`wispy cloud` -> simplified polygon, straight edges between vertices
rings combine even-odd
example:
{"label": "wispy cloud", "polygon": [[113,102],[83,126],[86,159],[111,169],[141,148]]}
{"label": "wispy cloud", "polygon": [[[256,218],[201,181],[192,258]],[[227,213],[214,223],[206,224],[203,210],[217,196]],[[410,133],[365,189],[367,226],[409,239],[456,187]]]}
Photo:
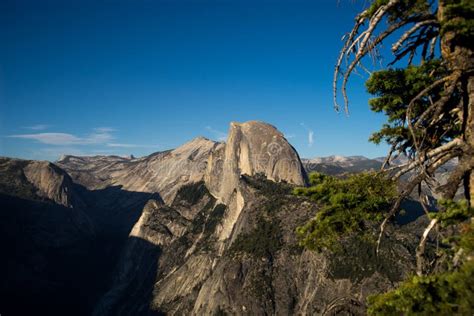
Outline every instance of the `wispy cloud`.
{"label": "wispy cloud", "polygon": [[308,130],[308,146],[311,147],[312,147],[312,146],[314,142],[314,133],[311,129],[309,132]]}
{"label": "wispy cloud", "polygon": [[45,132],[18,134],[6,136],[6,137],[32,141],[42,144],[33,155],[37,159],[43,159],[54,160],[64,154],[81,155],[79,156],[90,155],[105,154],[123,155],[132,149],[139,151],[149,149],[155,151],[162,146],[155,144],[147,144],[119,142],[115,136],[116,129],[108,127],[98,127],[90,130],[89,134],[84,134],[80,135],[76,134],[60,132]]}
{"label": "wispy cloud", "polygon": [[46,124],[39,124],[35,125],[22,127],[25,129],[33,130],[38,131],[47,129],[50,126]]}
{"label": "wispy cloud", "polygon": [[81,139],[71,134],[63,133],[38,133],[36,134],[28,134],[10,135],[7,137],[13,138],[28,139],[37,141],[44,144],[55,145],[66,145],[77,144],[81,143]]}
{"label": "wispy cloud", "polygon": [[310,128],[304,123],[300,123],[300,124],[307,132],[308,147],[312,147],[314,143],[314,131]]}
{"label": "wispy cloud", "polygon": [[94,150],[90,150],[90,153],[95,155],[97,154],[102,155],[113,154],[117,154],[117,150],[115,149],[98,149]]}
{"label": "wispy cloud", "polygon": [[108,127],[96,127],[98,128],[94,128],[94,132],[95,131],[99,133],[109,133],[117,131],[116,129]]}
{"label": "wispy cloud", "polygon": [[287,139],[291,139],[295,137],[295,135],[293,134],[284,134],[284,137]]}
{"label": "wispy cloud", "polygon": [[114,139],[113,135],[111,133],[114,129],[106,128],[97,128],[92,130],[94,131],[86,136],[82,137],[67,133],[45,133],[23,134],[10,135],[6,137],[14,138],[34,140],[41,143],[51,145],[59,145],[63,146],[76,145],[101,144],[107,143]]}
{"label": "wispy cloud", "polygon": [[227,138],[227,133],[220,131],[215,129],[210,126],[206,126],[205,129],[212,134],[214,138],[215,138],[219,141],[225,141]]}
{"label": "wispy cloud", "polygon": [[157,148],[160,146],[158,145],[151,145],[137,144],[119,143],[108,143],[107,145],[108,147],[123,148]]}
{"label": "wispy cloud", "polygon": [[113,140],[114,138],[112,134],[112,132],[116,131],[115,129],[102,127],[100,128],[95,128],[93,133],[89,134],[88,136],[83,139],[85,144],[99,144],[109,142]]}

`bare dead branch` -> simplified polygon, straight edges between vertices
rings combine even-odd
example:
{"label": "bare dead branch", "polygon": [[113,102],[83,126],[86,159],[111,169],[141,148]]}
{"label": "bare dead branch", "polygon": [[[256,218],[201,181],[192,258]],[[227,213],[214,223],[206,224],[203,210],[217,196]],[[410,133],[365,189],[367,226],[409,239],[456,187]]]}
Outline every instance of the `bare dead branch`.
{"label": "bare dead branch", "polygon": [[465,159],[459,162],[455,169],[451,173],[446,183],[437,190],[444,193],[443,196],[447,199],[453,199],[464,177],[465,173],[473,169],[474,167],[474,160],[471,156],[469,159]]}
{"label": "bare dead branch", "polygon": [[396,146],[396,144],[393,144],[381,167],[381,171],[383,171],[388,164],[389,166],[391,159],[392,155],[395,150]]}
{"label": "bare dead branch", "polygon": [[438,24],[437,20],[427,20],[416,23],[412,28],[411,28],[404,33],[400,38],[392,47],[392,51],[395,52],[399,50],[399,49],[408,38],[419,29],[425,26],[430,25],[434,25]]}
{"label": "bare dead branch", "polygon": [[[474,159],[470,158],[458,164],[455,170],[451,174],[446,184],[441,187],[445,191],[443,195],[445,199],[453,199],[458,189],[463,178],[465,173],[470,170],[474,167]],[[439,219],[432,219],[429,224],[426,228],[423,234],[418,247],[416,251],[417,269],[417,275],[423,275],[423,271],[424,255],[427,238],[429,234],[432,229],[437,223]],[[456,266],[458,260],[455,260],[459,253],[457,253],[454,261]]]}
{"label": "bare dead branch", "polygon": [[424,179],[425,175],[423,174],[419,174],[411,180],[409,184],[405,188],[399,195],[391,209],[384,219],[380,226],[380,231],[377,242],[376,253],[379,253],[381,241],[387,224],[390,219],[397,213],[399,209],[401,204],[406,197],[410,195],[414,188]]}
{"label": "bare dead branch", "polygon": [[451,98],[455,91],[460,78],[461,78],[461,73],[459,72],[455,72],[452,77],[452,81],[450,85],[445,89],[445,93],[443,95],[433,106],[434,110],[433,119],[430,124],[430,126],[432,126],[438,122],[441,114],[445,106]]}
{"label": "bare dead branch", "polygon": [[423,274],[424,255],[426,244],[427,239],[429,235],[429,234],[433,228],[438,223],[438,219],[434,218],[436,219],[431,219],[430,223],[429,224],[425,229],[419,244],[416,250],[416,272],[418,276],[422,276]]}
{"label": "bare dead branch", "polygon": [[353,28],[347,37],[344,46],[341,51],[338,58],[335,68],[333,83],[334,105],[336,111],[339,112],[339,106],[337,102],[337,78],[340,72],[340,68],[346,51],[348,47],[351,43],[354,37],[357,33],[361,25],[366,21],[365,14],[368,11],[366,10],[359,14],[356,18],[356,22]]}
{"label": "bare dead branch", "polygon": [[421,45],[427,42],[433,40],[431,39],[438,36],[438,32],[432,32],[426,31],[419,34],[418,35],[415,40],[411,41],[405,45],[405,49],[401,51],[396,53],[395,56],[394,60],[389,63],[388,66],[389,66],[393,65],[399,61],[408,54],[410,54],[409,60],[409,64],[411,64],[411,61],[416,52],[417,48]]}
{"label": "bare dead branch", "polygon": [[431,41],[430,42],[429,56],[428,59],[433,59],[434,57],[436,41],[437,41],[437,37],[433,37]]}
{"label": "bare dead branch", "polygon": [[[455,87],[461,75],[456,74],[454,75],[445,77],[436,81],[431,85],[425,89],[415,98],[418,99],[422,97],[421,93],[427,94],[430,91],[437,86],[450,80],[452,80],[452,82],[449,86],[444,95],[438,100],[430,105],[417,119],[417,121],[413,127],[418,128],[429,115],[438,108],[442,108],[452,95],[455,89]],[[411,101],[416,101],[415,99]]]}
{"label": "bare dead branch", "polygon": [[355,38],[351,45],[346,49],[346,53],[344,54],[349,55],[351,52],[356,51],[356,52],[358,51],[360,46],[359,44],[360,42],[366,34],[367,32],[367,30],[359,34],[357,38]]}
{"label": "bare dead branch", "polygon": [[453,158],[454,154],[449,154],[441,158],[427,168],[426,173],[424,172],[419,173],[413,176],[409,183],[405,187],[404,189],[399,195],[388,214],[385,217],[383,221],[380,226],[380,231],[377,242],[376,251],[377,255],[379,253],[381,241],[385,230],[386,226],[391,218],[399,211],[400,206],[404,199],[410,195],[415,187],[418,185],[426,178],[427,174],[431,174],[435,171],[442,165]]}
{"label": "bare dead branch", "polygon": [[460,148],[463,144],[463,142],[460,138],[456,138],[448,143],[438,147],[426,153],[425,157],[420,157],[406,164],[389,169],[386,171],[396,170],[396,168],[401,168],[396,174],[392,176],[393,179],[397,179],[408,172],[412,170],[424,160],[428,160],[434,158],[435,158],[439,155],[449,152],[456,148]]}
{"label": "bare dead branch", "polygon": [[439,85],[451,79],[451,78],[452,77],[448,76],[437,80],[419,93],[411,100],[407,107],[406,116],[407,125],[413,140],[413,142],[418,153],[420,150],[416,135],[414,129],[412,122],[411,116],[411,112],[416,102],[417,101],[428,93],[433,89]]}
{"label": "bare dead branch", "polygon": [[429,210],[428,207],[427,202],[429,202],[427,195],[423,193],[422,192],[419,196],[419,202],[422,207],[425,214],[427,215],[429,214]]}
{"label": "bare dead branch", "polygon": [[[344,100],[344,108],[347,115],[348,113],[348,100],[346,88],[347,82],[350,75],[356,66],[365,55],[383,39],[379,41],[375,40],[370,46],[372,48],[368,49],[366,46],[374,31],[376,27],[386,12],[400,1],[398,0],[390,0],[387,4],[380,7],[370,19],[368,29],[363,33],[364,35],[359,45],[358,50],[354,59],[345,72],[343,77],[342,88],[341,88]],[[337,77],[340,72],[340,66],[334,76],[335,80],[333,86],[335,92],[337,92]],[[334,94],[335,107],[339,110],[339,106],[337,102],[337,93]],[[342,51],[341,54],[344,55],[345,51]],[[388,36],[388,33],[384,37]],[[392,32],[395,30],[394,28]]]}

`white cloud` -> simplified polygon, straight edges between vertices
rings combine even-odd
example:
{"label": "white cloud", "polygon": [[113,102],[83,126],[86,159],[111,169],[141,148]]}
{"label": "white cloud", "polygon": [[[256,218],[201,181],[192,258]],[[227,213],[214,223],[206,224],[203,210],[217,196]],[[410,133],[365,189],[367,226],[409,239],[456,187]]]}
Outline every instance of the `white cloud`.
{"label": "white cloud", "polygon": [[301,126],[307,131],[308,135],[308,147],[312,147],[314,143],[314,132],[311,128],[307,127],[305,123],[300,123]]}
{"label": "white cloud", "polygon": [[90,150],[90,154],[88,154],[92,156],[99,155],[120,155],[122,154],[118,153],[116,149],[100,149],[96,150]]}
{"label": "white cloud", "polygon": [[117,131],[116,129],[108,127],[96,127],[98,128],[94,128],[94,132],[95,131],[99,133],[108,133]]}
{"label": "white cloud", "polygon": [[45,132],[18,134],[6,136],[6,137],[37,142],[37,143],[44,144],[32,152],[32,158],[37,159],[46,159],[52,161],[64,154],[69,154],[82,156],[102,154],[104,155],[111,154],[119,155],[132,149],[143,150],[147,149],[156,150],[162,146],[155,144],[145,144],[123,143],[117,141],[114,132],[118,130],[107,127],[99,127],[91,129],[89,134],[80,135],[60,132]]}
{"label": "white cloud", "polygon": [[49,126],[50,125],[42,124],[39,124],[35,125],[23,127],[25,129],[34,130],[38,131],[47,129]]}
{"label": "white cloud", "polygon": [[99,144],[108,142],[114,139],[114,138],[110,131],[99,131],[97,130],[93,133],[92,133],[85,138],[83,138],[84,144]]}
{"label": "white cloud", "polygon": [[312,147],[312,146],[314,142],[314,133],[311,129],[309,132],[308,130],[308,146],[311,147]]}
{"label": "white cloud", "polygon": [[210,132],[213,136],[215,138],[219,141],[225,141],[227,138],[227,133],[225,133],[221,131],[214,129],[210,126],[205,126],[206,130]]}
{"label": "white cloud", "polygon": [[108,147],[125,148],[155,148],[160,147],[157,145],[150,145],[136,144],[118,143],[108,143],[107,145]]}
{"label": "white cloud", "polygon": [[7,137],[14,138],[29,139],[37,141],[44,144],[55,145],[64,145],[79,144],[81,141],[81,139],[71,134],[63,133],[39,133],[35,134],[29,134],[11,135]]}
{"label": "white cloud", "polygon": [[66,133],[46,133],[24,134],[11,135],[7,137],[14,138],[27,139],[34,140],[41,143],[51,145],[82,145],[99,144],[103,144],[109,142],[114,139],[113,135],[111,133],[114,129],[106,128],[95,128],[94,132],[84,137],[80,137],[72,134]]}

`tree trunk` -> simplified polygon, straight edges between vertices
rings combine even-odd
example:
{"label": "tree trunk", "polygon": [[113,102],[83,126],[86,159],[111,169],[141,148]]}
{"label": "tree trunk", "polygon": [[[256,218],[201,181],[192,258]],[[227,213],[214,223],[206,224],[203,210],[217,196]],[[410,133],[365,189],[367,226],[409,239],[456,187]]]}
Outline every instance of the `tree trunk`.
{"label": "tree trunk", "polygon": [[[465,140],[469,146],[469,151],[466,158],[471,160],[474,159],[474,77],[471,72],[467,81],[467,88],[468,104],[465,108],[468,112],[466,119]],[[472,169],[467,172],[465,181],[467,185],[465,185],[466,196],[470,202],[470,206],[474,207],[474,173]]]}
{"label": "tree trunk", "polygon": [[[460,158],[459,163],[472,165],[471,161],[474,159],[474,54],[472,48],[472,44],[467,41],[459,41],[455,29],[444,33],[441,39],[441,52],[443,57],[448,63],[449,67],[453,72],[457,72],[461,74],[461,84],[463,92],[462,98],[463,102],[463,137],[466,147]],[[474,206],[474,173],[472,167],[465,175],[464,185],[466,197],[472,206]],[[445,14],[446,0],[439,0],[438,18],[442,26],[449,19],[458,23],[462,21],[463,17],[447,17]]]}

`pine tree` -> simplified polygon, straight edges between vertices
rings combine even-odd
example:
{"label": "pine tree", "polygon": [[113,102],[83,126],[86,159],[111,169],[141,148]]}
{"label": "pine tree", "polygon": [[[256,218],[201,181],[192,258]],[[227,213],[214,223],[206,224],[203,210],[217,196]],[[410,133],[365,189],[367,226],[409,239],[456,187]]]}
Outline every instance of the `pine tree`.
{"label": "pine tree", "polygon": [[[395,38],[391,43],[393,59],[383,70],[372,73],[366,84],[368,92],[375,96],[368,102],[373,111],[384,113],[387,117],[387,123],[369,139],[375,143],[386,142],[392,147],[381,170],[396,181],[402,176],[409,177],[381,224],[377,245],[378,251],[388,221],[399,211],[401,202],[418,189],[421,204],[427,210],[423,194],[422,185],[430,187],[444,197],[438,201],[439,212],[430,214],[430,222],[423,234],[416,252],[417,266],[417,276],[406,281],[397,289],[386,294],[375,296],[369,300],[369,313],[374,315],[427,314],[470,314],[474,309],[473,291],[474,273],[474,221],[473,217],[474,194],[474,0],[373,0],[368,7],[356,17],[354,27],[344,38],[344,43],[335,67],[333,86],[335,110],[339,111],[338,97],[340,89],[344,102],[344,111],[348,113],[348,99],[346,88],[350,75],[358,68],[368,71],[363,62],[370,57],[376,59],[381,57],[380,46]],[[449,244],[449,261],[443,273],[430,271],[424,262],[423,255],[429,233],[435,227],[454,226],[459,232]],[[457,158],[457,165],[443,185],[439,184],[434,177],[436,171],[447,162]],[[404,155],[410,159],[405,164],[392,166],[391,161],[399,155]],[[465,201],[453,201],[460,186],[464,187]]]}

